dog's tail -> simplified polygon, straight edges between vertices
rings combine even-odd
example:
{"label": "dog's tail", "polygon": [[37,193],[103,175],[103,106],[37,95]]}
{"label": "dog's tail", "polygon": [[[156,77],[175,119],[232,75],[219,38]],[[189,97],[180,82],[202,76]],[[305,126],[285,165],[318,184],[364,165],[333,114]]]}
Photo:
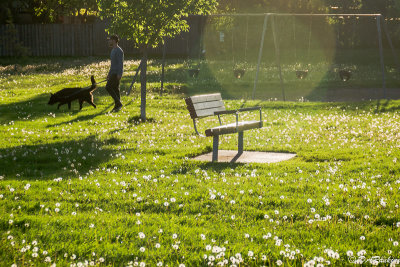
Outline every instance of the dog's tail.
{"label": "dog's tail", "polygon": [[97,88],[97,84],[94,78],[94,75],[92,75],[91,78],[92,85],[91,86],[89,89],[91,92],[95,91],[98,87]]}

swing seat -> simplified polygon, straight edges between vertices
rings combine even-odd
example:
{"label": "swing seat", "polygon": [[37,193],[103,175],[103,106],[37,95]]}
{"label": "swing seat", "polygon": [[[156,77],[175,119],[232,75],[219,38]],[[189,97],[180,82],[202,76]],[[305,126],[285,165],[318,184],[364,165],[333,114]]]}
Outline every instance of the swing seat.
{"label": "swing seat", "polygon": [[190,77],[194,78],[198,77],[198,76],[200,69],[196,68],[198,69],[190,69],[188,70],[189,74]]}
{"label": "swing seat", "polygon": [[307,77],[308,73],[308,69],[306,70],[296,70],[296,77],[299,79],[303,79]]}
{"label": "swing seat", "polygon": [[233,72],[235,77],[239,79],[243,77],[245,73],[245,70],[243,69],[234,69],[234,70]]}
{"label": "swing seat", "polygon": [[345,82],[349,80],[351,77],[351,72],[350,70],[342,69],[343,70],[339,70],[339,75],[341,80]]}

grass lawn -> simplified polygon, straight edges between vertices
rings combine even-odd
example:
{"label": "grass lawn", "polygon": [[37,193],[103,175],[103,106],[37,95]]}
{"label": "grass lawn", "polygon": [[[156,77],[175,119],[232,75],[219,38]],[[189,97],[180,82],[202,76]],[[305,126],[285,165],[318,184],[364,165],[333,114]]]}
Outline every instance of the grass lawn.
{"label": "grass lawn", "polygon": [[[96,109],[86,104],[80,112],[76,101],[71,109],[47,105],[49,95],[65,87],[88,86],[91,73],[99,81],[107,75],[109,59],[87,58],[47,58],[13,62],[10,58],[0,60],[0,265],[36,266],[56,264],[60,266],[106,265],[123,266],[269,266],[273,265],[298,266],[315,264],[348,266],[355,261],[374,264],[380,258],[390,263],[391,259],[400,259],[400,100],[383,100],[349,103],[232,100],[215,76],[190,79],[184,69],[192,63],[177,60],[167,66],[166,93],[159,95],[159,62],[153,62],[149,68],[149,86],[146,122],[140,121],[139,84],[131,96],[122,96],[124,107],[119,113],[109,113],[114,104],[102,85],[94,94]],[[297,157],[288,161],[272,164],[234,164],[194,162],[190,157],[211,151],[212,139],[196,136],[183,99],[185,94],[222,90],[228,108],[259,105],[263,107],[264,128],[245,132],[244,150],[297,153]],[[126,92],[139,61],[127,59],[121,89]],[[220,138],[220,149],[236,149],[237,135],[228,135]],[[200,125],[200,131],[215,123],[211,119],[205,119]],[[248,113],[243,118],[257,117],[257,113]],[[199,84],[211,85],[202,91]]]}

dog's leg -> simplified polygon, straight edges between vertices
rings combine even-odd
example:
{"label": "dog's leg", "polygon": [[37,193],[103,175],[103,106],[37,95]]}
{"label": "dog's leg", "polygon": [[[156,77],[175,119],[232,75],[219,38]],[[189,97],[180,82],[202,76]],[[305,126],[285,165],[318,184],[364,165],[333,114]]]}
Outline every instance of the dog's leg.
{"label": "dog's leg", "polygon": [[68,109],[71,109],[71,102],[68,102]]}
{"label": "dog's leg", "polygon": [[91,96],[88,100],[90,101],[86,101],[93,106],[95,109],[96,107],[96,106],[93,101],[93,95],[91,95]]}
{"label": "dog's leg", "polygon": [[96,107],[96,106],[93,102],[89,102],[89,104],[91,104],[95,109]]}
{"label": "dog's leg", "polygon": [[80,109],[81,111],[82,107],[84,101],[83,100],[79,100]]}

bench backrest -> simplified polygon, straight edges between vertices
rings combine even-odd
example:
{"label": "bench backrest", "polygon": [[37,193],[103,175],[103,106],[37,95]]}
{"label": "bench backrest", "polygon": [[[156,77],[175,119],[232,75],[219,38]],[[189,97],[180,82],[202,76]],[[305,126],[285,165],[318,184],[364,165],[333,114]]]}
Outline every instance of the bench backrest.
{"label": "bench backrest", "polygon": [[215,93],[217,94],[199,95],[198,95],[186,98],[185,100],[192,119],[200,118],[214,115],[214,112],[219,111],[225,111],[225,107],[220,93]]}

